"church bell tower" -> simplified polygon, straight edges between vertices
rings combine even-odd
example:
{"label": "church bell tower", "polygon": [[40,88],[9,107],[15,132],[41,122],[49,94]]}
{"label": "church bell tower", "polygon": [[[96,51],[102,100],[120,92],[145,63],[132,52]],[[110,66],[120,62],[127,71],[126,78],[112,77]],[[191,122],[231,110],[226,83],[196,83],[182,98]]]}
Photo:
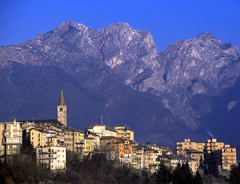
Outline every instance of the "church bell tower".
{"label": "church bell tower", "polygon": [[61,94],[59,104],[57,107],[57,120],[63,124],[63,125],[67,126],[67,106],[65,104],[63,93],[62,89],[61,91]]}

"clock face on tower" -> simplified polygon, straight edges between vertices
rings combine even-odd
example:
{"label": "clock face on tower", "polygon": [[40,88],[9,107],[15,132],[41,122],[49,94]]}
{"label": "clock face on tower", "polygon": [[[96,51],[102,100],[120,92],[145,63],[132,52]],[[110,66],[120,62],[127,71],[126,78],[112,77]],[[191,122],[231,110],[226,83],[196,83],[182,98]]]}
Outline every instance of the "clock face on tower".
{"label": "clock face on tower", "polygon": [[62,116],[64,114],[61,112],[59,112],[59,115]]}

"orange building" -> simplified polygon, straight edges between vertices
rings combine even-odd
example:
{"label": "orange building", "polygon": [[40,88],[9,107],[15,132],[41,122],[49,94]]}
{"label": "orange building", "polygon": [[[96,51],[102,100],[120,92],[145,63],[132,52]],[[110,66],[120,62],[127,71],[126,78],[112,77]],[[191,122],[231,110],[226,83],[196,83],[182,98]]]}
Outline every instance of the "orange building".
{"label": "orange building", "polygon": [[130,140],[126,140],[110,136],[104,136],[100,138],[100,149],[103,151],[115,151],[115,152],[118,156],[120,158],[124,157],[125,154],[131,154],[131,144]]}

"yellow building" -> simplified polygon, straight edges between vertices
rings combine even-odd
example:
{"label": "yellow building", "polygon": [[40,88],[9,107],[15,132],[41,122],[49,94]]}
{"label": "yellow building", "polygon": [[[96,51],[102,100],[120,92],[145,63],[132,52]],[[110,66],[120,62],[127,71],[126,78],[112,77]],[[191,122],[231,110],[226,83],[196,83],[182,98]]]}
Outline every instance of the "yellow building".
{"label": "yellow building", "polygon": [[84,147],[83,145],[84,149],[83,151],[85,156],[86,155],[87,155],[93,151],[93,139],[91,138],[85,138],[84,141]]}
{"label": "yellow building", "polygon": [[28,129],[28,130],[30,137],[30,143],[32,144],[33,148],[40,147],[38,146],[43,147],[46,145],[47,138],[46,133],[41,130],[39,130],[32,128],[33,129]]}
{"label": "yellow building", "polygon": [[210,153],[213,151],[221,150],[224,146],[224,142],[217,142],[217,139],[215,138],[211,138],[213,139],[207,139],[207,145],[206,143],[207,152]]}
{"label": "yellow building", "polygon": [[230,145],[225,145],[223,149],[222,147],[222,169],[230,170],[233,168],[231,167],[237,164],[236,148],[231,148]]}
{"label": "yellow building", "polygon": [[93,149],[94,150],[100,150],[100,135],[97,134],[93,132],[88,131],[86,132],[85,133],[85,137],[91,138],[92,139]]}
{"label": "yellow building", "polygon": [[126,126],[117,126],[113,128],[117,131],[117,137],[120,138],[124,139],[128,139],[132,141],[134,141],[134,131],[132,130],[130,130],[130,128]]}
{"label": "yellow building", "polygon": [[215,138],[211,138],[213,139],[207,139],[206,147],[207,153],[211,154],[209,153],[213,152],[214,154],[216,159],[217,165],[221,165],[222,163],[222,148],[224,148],[224,142],[217,142],[217,139]]}
{"label": "yellow building", "polygon": [[184,150],[187,149],[192,149],[202,152],[204,151],[204,148],[206,144],[205,143],[201,143],[193,142],[189,139],[184,139],[184,141],[182,142],[178,142],[176,143],[177,155],[184,155]]}

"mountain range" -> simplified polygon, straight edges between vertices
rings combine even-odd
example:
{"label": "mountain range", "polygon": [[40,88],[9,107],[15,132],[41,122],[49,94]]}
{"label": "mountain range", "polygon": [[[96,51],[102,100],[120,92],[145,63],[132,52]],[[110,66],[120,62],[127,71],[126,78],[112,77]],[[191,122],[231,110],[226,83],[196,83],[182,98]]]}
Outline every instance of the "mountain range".
{"label": "mountain range", "polygon": [[203,141],[207,138],[215,137],[227,143],[236,144],[240,142],[239,132],[240,124],[240,60],[238,48],[230,43],[222,43],[221,40],[208,33],[202,33],[195,38],[188,40],[180,40],[171,44],[163,51],[158,53],[152,36],[148,31],[132,29],[127,23],[114,23],[97,31],[93,29],[72,21],[62,23],[52,31],[37,35],[34,39],[18,44],[0,47],[0,121],[11,121],[14,117],[19,120],[28,119],[52,119],[57,117],[56,109],[60,96],[60,90],[63,89],[66,103],[68,107],[68,125],[85,130],[91,124],[101,121],[103,115],[103,122],[109,126],[126,125],[135,131],[136,141],[155,143],[173,147],[176,141],[180,141],[184,138],[190,138],[194,141]]}

